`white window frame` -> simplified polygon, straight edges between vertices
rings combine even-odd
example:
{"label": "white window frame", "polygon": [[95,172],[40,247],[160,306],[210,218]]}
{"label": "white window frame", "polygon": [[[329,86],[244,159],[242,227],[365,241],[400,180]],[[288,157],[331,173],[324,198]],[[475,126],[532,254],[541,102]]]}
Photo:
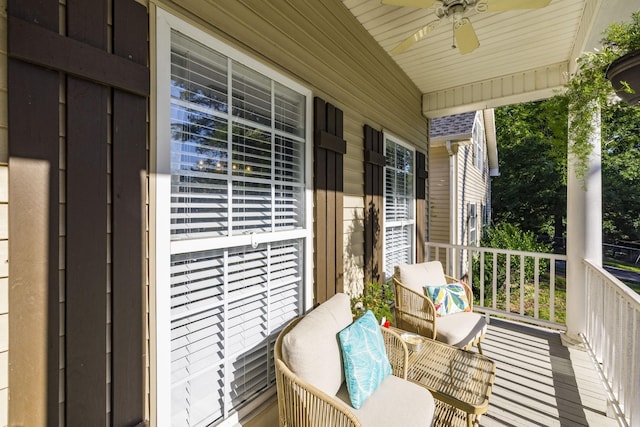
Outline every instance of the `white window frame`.
{"label": "white window frame", "polygon": [[468,241],[469,239],[469,246],[478,246],[479,241],[478,237],[477,208],[477,203],[469,203],[469,219],[468,224],[469,236]]}
{"label": "white window frame", "polygon": [[415,189],[416,149],[408,143],[391,133],[385,130],[383,133],[384,143],[384,152],[386,155],[387,141],[390,141],[407,149],[413,152],[412,174],[414,180],[412,184],[413,192],[412,196],[413,200],[411,214],[413,219],[406,221],[387,221],[386,216],[387,177],[386,173],[388,166],[385,165],[383,184],[384,193],[383,194],[383,237],[382,242],[383,276],[382,280],[387,281],[392,277],[386,277],[387,265],[386,257],[387,227],[407,226],[411,226],[410,243],[412,249],[410,253],[410,263],[414,263],[416,258],[416,216]]}
{"label": "white window frame", "polygon": [[476,114],[476,117],[474,121],[473,134],[473,152],[474,166],[482,173],[484,169],[484,154],[485,136],[483,123],[480,119],[480,114]]}
{"label": "white window frame", "polygon": [[[305,225],[304,230],[276,231],[280,238],[305,238],[304,285],[301,312],[305,312],[313,306],[313,230],[312,145],[312,120],[313,102],[312,91],[306,87],[179,18],[160,8],[156,8],[155,73],[157,91],[152,96],[152,103],[155,107],[155,124],[152,128],[151,165],[150,235],[151,281],[150,309],[151,353],[150,361],[151,413],[158,426],[171,425],[171,361],[170,276],[171,254],[186,251],[192,252],[211,248],[212,239],[205,238],[188,243],[183,241],[171,241],[170,235],[171,213],[170,127],[171,31],[176,30],[208,46],[222,54],[306,96],[305,121],[307,148],[305,156]],[[275,394],[275,386],[272,389],[221,422],[220,426],[236,425],[241,419]],[[247,234],[239,236],[223,237],[216,240],[217,247],[251,245],[265,242],[264,236]]]}

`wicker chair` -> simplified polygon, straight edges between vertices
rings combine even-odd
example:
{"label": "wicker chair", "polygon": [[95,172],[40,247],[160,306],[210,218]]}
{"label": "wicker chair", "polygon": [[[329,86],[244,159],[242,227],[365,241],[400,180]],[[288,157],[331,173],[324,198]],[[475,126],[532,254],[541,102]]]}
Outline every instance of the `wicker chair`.
{"label": "wicker chair", "polygon": [[[274,353],[278,400],[279,422],[281,427],[315,427],[334,426],[338,427],[380,425],[389,424],[388,418],[394,419],[395,415],[388,412],[399,411],[403,412],[400,416],[401,423],[407,425],[431,425],[435,409],[435,403],[430,393],[425,389],[411,382],[394,380],[394,388],[391,394],[383,391],[379,393],[387,393],[385,397],[374,399],[374,403],[368,406],[367,402],[357,410],[350,406],[348,399],[345,395],[346,387],[344,383],[335,396],[322,390],[296,374],[285,361],[283,340],[305,317],[301,317],[294,320],[283,329],[278,336],[275,344]],[[395,332],[385,328],[381,328],[393,376],[406,380],[408,360],[408,351],[406,345]],[[379,420],[380,416],[366,412],[384,411],[386,420]],[[407,416],[416,417],[410,412],[418,412],[419,422],[414,418],[407,423]],[[404,395],[398,395],[399,390]],[[315,357],[322,358],[321,354]],[[381,409],[385,405],[389,407]]]}
{"label": "wicker chair", "polygon": [[[466,283],[445,274],[439,260],[411,265],[406,264],[395,267],[395,273],[393,278],[395,291],[395,321],[398,328],[413,332],[467,350],[475,346],[482,355],[481,341],[486,333],[487,325],[483,316],[473,312],[473,296],[472,291]],[[435,285],[445,285],[451,283],[459,283],[463,285],[472,311],[452,314],[438,318],[433,301],[424,294],[424,286],[428,284]]]}

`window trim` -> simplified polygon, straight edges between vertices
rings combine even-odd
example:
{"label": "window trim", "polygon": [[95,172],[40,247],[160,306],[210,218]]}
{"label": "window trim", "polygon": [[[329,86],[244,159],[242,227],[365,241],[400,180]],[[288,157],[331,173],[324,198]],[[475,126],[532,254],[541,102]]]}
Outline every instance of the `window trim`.
{"label": "window trim", "polygon": [[[170,82],[171,70],[171,31],[176,30],[208,46],[238,63],[244,65],[305,96],[305,137],[306,142],[305,163],[305,230],[282,231],[273,233],[282,238],[292,236],[305,238],[304,281],[304,293],[301,310],[308,311],[313,305],[313,187],[312,172],[313,162],[313,95],[311,90],[276,70],[271,68],[175,15],[158,7],[155,11],[156,36],[152,43],[152,64],[155,68],[152,78],[156,91],[151,93],[152,114],[151,118],[150,177],[150,209],[149,213],[150,231],[149,243],[150,273],[149,327],[150,331],[150,384],[151,418],[157,420],[171,420],[171,347],[170,291],[170,254],[186,250],[186,242],[170,240],[171,208],[170,108],[171,102]],[[221,422],[220,426],[234,425],[241,419],[275,394],[275,385],[271,393],[267,392]],[[251,244],[252,235],[233,237],[235,245],[247,241]],[[196,246],[203,247],[208,239],[202,239]],[[258,234],[252,237],[258,243],[263,242]],[[198,250],[191,245],[188,252]],[[226,243],[225,237],[216,241]]]}
{"label": "window trim", "polygon": [[[411,238],[411,244],[410,263],[414,263],[416,259],[416,195],[415,180],[416,158],[416,148],[407,142],[387,130],[383,130],[383,151],[386,155],[387,141],[389,140],[413,152],[412,172],[413,180],[412,185],[413,191],[412,220],[407,221],[393,222],[396,226],[411,225],[412,231],[410,234]],[[382,247],[382,266],[383,282],[391,279],[384,276],[387,268],[386,259],[387,227],[393,226],[386,219],[386,187],[387,181],[386,170],[387,166],[385,164],[385,169],[383,175],[383,181],[382,216],[383,220]]]}
{"label": "window trim", "polygon": [[468,242],[469,246],[478,246],[479,242],[478,236],[477,211],[477,203],[471,202],[468,206],[469,211],[468,232]]}
{"label": "window trim", "polygon": [[484,126],[480,117],[477,113],[474,120],[473,131],[473,152],[474,165],[482,174],[484,171],[484,158],[485,136]]}

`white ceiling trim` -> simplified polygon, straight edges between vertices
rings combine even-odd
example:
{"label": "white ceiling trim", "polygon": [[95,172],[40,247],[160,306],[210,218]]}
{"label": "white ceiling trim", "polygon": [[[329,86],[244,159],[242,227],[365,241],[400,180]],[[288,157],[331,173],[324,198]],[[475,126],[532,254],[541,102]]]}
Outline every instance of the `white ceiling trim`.
{"label": "white ceiling trim", "polygon": [[552,96],[557,92],[562,90],[568,78],[568,63],[564,62],[526,71],[459,86],[439,91],[423,94],[423,114],[430,118],[497,107],[517,103],[538,100]]}

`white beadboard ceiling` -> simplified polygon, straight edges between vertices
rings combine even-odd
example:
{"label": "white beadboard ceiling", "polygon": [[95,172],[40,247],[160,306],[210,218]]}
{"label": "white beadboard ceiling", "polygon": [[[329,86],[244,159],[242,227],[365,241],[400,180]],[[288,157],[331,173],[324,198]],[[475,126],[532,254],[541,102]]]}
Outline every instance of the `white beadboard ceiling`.
{"label": "white beadboard ceiling", "polygon": [[[401,54],[391,56],[423,93],[423,111],[428,117],[433,117],[548,97],[560,89],[575,66],[575,58],[585,49],[591,49],[597,45],[602,30],[608,23],[628,20],[633,11],[640,9],[640,0],[554,0],[543,9],[479,13],[473,9],[465,15],[471,20],[480,42],[480,47],[470,54],[462,55],[452,47],[452,28],[447,19],[426,37]],[[382,5],[379,0],[343,0],[344,4],[387,53],[399,43],[436,18],[434,8],[422,9]]]}

